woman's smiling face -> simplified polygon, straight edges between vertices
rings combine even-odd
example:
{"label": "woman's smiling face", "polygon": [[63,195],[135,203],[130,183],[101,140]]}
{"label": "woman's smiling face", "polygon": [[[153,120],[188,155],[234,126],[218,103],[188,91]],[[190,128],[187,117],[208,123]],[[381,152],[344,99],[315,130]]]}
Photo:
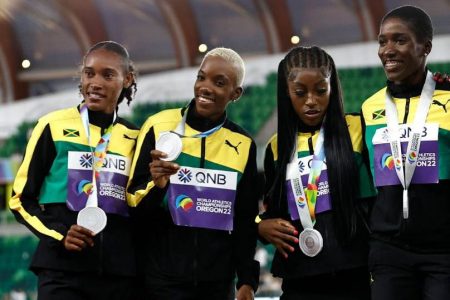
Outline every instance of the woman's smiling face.
{"label": "woman's smiling face", "polygon": [[214,121],[219,119],[224,113],[229,102],[239,98],[242,93],[242,88],[237,85],[236,69],[233,65],[222,58],[218,56],[207,56],[204,60],[199,69],[197,77],[194,86],[195,104],[197,113],[203,117]]}

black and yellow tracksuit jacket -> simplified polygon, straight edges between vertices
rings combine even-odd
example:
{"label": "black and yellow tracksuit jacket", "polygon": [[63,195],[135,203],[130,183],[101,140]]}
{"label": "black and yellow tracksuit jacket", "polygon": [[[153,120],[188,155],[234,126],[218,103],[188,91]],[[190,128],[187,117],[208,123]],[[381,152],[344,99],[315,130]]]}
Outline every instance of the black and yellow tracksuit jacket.
{"label": "black and yellow tracksuit jacket", "polygon": [[191,102],[186,121],[186,136],[191,136],[210,129],[224,122],[220,129],[207,137],[199,138],[183,138],[183,150],[175,162],[182,166],[230,171],[237,172],[238,180],[234,211],[234,228],[232,232],[226,231],[180,226],[174,225],[167,205],[166,188],[160,189],[154,185],[149,171],[150,151],[155,148],[155,138],[163,131],[175,130],[187,108],[166,110],[150,117],[142,127],[138,140],[135,157],[132,165],[128,198],[129,202],[136,206],[135,213],[141,221],[140,240],[143,260],[142,265],[146,276],[169,282],[186,282],[190,283],[214,281],[231,282],[237,273],[237,287],[247,283],[256,290],[259,280],[259,264],[253,259],[255,251],[257,235],[254,219],[258,212],[258,198],[254,191],[257,173],[256,162],[256,147],[253,139],[237,125],[224,117],[215,124],[196,115],[194,102]]}
{"label": "black and yellow tracksuit jacket", "polygon": [[[439,184],[411,184],[409,188],[409,219],[404,219],[402,215],[402,185],[397,185],[378,187],[378,194],[370,216],[370,226],[374,238],[414,252],[425,253],[450,253],[450,103],[450,84],[437,82],[426,123],[439,123],[438,146]],[[420,96],[425,80],[425,75],[423,80],[420,84],[413,86],[396,85],[388,81],[387,86],[376,93],[366,100],[362,107],[362,115],[364,123],[365,143],[368,149],[372,175],[374,176],[374,164],[380,162],[374,162],[372,138],[378,128],[386,127],[385,106],[385,93],[387,88],[392,96],[398,110],[399,124],[412,124],[417,110]]]}
{"label": "black and yellow tracksuit jacket", "polygon": [[[353,241],[345,245],[338,242],[338,238],[334,229],[333,214],[333,209],[316,214],[316,222],[314,228],[320,232],[323,238],[323,249],[316,257],[309,257],[303,254],[297,245],[293,245],[295,250],[286,260],[277,250],[274,257],[271,270],[274,276],[286,279],[294,279],[325,274],[333,274],[339,271],[360,268],[364,269],[367,265],[368,241],[368,231],[362,217],[363,207],[367,207],[367,201],[373,197],[375,192],[371,182],[368,169],[362,159],[362,133],[359,115],[347,115],[346,117],[358,172],[354,183],[359,182],[359,199],[361,206],[357,234]],[[264,166],[266,185],[266,192],[270,189],[276,177],[276,166],[278,158],[277,145],[277,135],[273,135],[268,144],[265,153]],[[298,133],[297,150],[300,158],[314,154],[314,146],[319,135],[320,127],[310,129],[300,128]],[[300,233],[303,229],[300,220],[292,221],[288,211],[280,212],[278,208],[272,207],[269,203],[265,203],[265,212],[260,215],[260,219],[281,218],[291,221]],[[286,200],[286,186],[282,187],[282,197]]]}
{"label": "black and yellow tracksuit jacket", "polygon": [[[39,243],[31,263],[31,269],[36,272],[42,269],[46,269],[77,272],[92,272],[128,276],[135,276],[135,252],[132,240],[130,218],[108,213],[107,227],[94,238],[94,247],[88,247],[80,252],[70,252],[65,249],[62,241],[72,224],[76,224],[77,212],[68,209],[66,205],[68,186],[68,151],[75,151],[91,152],[82,122],[78,106],[53,112],[41,118],[34,129],[27,146],[24,159],[16,177],[13,188],[13,195],[9,202],[9,206],[18,221],[28,227],[39,239]],[[108,147],[108,153],[132,159],[139,129],[118,116],[113,127],[112,134]],[[89,111],[91,143],[94,149],[97,142],[106,129],[112,123],[113,116]]]}

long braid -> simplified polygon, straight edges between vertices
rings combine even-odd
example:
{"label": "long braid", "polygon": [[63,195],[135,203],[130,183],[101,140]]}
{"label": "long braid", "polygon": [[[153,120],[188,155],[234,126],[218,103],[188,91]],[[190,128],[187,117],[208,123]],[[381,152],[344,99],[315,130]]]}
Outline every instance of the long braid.
{"label": "long braid", "polygon": [[277,94],[278,116],[278,142],[277,146],[278,158],[276,166],[276,177],[266,196],[267,201],[272,203],[282,214],[287,214],[286,194],[284,185],[286,180],[286,167],[295,151],[295,140],[297,136],[297,128],[294,124],[299,124],[299,118],[295,112],[288,94],[287,81],[292,80],[299,68],[319,68],[325,77],[330,77],[331,92],[324,125],[325,140],[324,144],[327,161],[327,168],[330,191],[334,213],[334,221],[341,241],[346,242],[354,236],[356,231],[356,216],[355,205],[356,191],[358,184],[354,179],[356,172],[353,149],[344,114],[341,89],[333,59],[321,48],[314,46],[312,47],[297,47],[291,50],[280,63],[278,71],[278,87]]}

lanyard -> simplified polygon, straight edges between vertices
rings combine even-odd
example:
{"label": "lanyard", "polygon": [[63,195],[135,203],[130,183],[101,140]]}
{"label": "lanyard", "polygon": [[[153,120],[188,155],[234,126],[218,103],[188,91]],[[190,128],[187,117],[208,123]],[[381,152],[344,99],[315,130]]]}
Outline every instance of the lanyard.
{"label": "lanyard", "polygon": [[297,153],[297,139],[295,143],[295,150],[291,159],[287,167],[287,172],[286,177],[290,182],[292,190],[296,200],[295,202],[303,228],[313,228],[316,221],[315,216],[315,205],[316,207],[318,188],[317,183],[318,183],[325,157],[325,153],[323,145],[324,141],[324,130],[322,125],[315,145],[314,153],[308,180],[308,184],[305,191],[301,180],[301,176],[298,164],[299,161]]}
{"label": "lanyard", "polygon": [[412,132],[408,139],[408,143],[405,161],[404,165],[401,150],[401,146],[399,134],[398,117],[396,106],[390,94],[386,91],[385,101],[386,103],[386,114],[389,139],[392,154],[394,159],[395,169],[403,188],[403,216],[406,220],[409,215],[408,191],[417,163],[421,140],[421,134],[426,121],[435,88],[435,81],[433,80],[432,73],[428,71],[427,74],[426,80],[421,93],[419,103],[412,126]]}
{"label": "lanyard", "polygon": [[212,134],[219,130],[224,125],[225,121],[218,125],[204,132],[199,133],[191,136],[185,136],[185,126],[188,112],[188,108],[187,108],[184,113],[182,118],[175,131],[171,131],[171,132],[176,134],[180,137],[200,138],[207,137]]}
{"label": "lanyard", "polygon": [[94,150],[92,149],[91,144],[91,139],[89,126],[89,122],[88,109],[86,104],[82,104],[80,109],[80,113],[83,125],[88,141],[89,146],[91,149],[93,159],[92,166],[93,173],[92,174],[92,188],[89,194],[88,201],[87,199],[86,207],[98,207],[97,188],[97,180],[99,177],[106,156],[107,148],[112,133],[113,125],[117,116],[115,111],[114,114],[113,120],[111,124],[100,139]]}

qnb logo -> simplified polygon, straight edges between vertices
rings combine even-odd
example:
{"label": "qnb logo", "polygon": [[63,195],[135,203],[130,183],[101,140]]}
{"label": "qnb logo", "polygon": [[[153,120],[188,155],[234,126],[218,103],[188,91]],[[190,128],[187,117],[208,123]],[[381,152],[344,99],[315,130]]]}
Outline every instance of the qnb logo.
{"label": "qnb logo", "polygon": [[184,168],[186,169],[180,169],[180,171],[178,173],[178,178],[181,182],[185,183],[190,182],[192,178],[192,174],[191,170]]}
{"label": "qnb logo", "polygon": [[226,175],[222,174],[214,174],[201,172],[197,172],[199,173],[196,173],[195,178],[197,182],[205,184],[210,184],[225,185],[227,184],[226,179]]}
{"label": "qnb logo", "polygon": [[185,195],[181,194],[182,195],[177,196],[175,202],[176,207],[177,209],[181,209],[186,212],[187,212],[192,208],[194,204],[192,199],[189,197]]}
{"label": "qnb logo", "polygon": [[81,166],[87,169],[92,168],[93,160],[92,154],[86,153],[82,155],[81,156],[79,160]]}
{"label": "qnb logo", "polygon": [[302,173],[303,173],[305,169],[305,164],[301,161],[300,160],[298,164],[299,172]]}
{"label": "qnb logo", "polygon": [[390,171],[391,170],[394,168],[394,160],[391,154],[389,153],[384,153],[381,159],[381,168],[383,169],[387,167]]}

